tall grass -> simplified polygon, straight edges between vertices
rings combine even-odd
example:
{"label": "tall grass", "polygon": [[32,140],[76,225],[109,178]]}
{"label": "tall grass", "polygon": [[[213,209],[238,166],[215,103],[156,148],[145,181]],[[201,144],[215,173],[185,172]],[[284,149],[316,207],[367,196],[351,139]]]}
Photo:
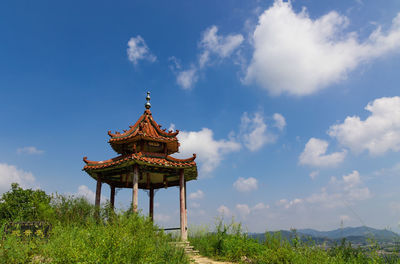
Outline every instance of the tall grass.
{"label": "tall grass", "polygon": [[370,249],[366,252],[356,248],[352,248],[351,245],[343,241],[342,244],[326,250],[312,243],[307,243],[303,242],[295,235],[291,241],[286,240],[281,237],[279,233],[270,234],[269,232],[265,232],[265,241],[261,243],[257,240],[250,237],[243,230],[240,224],[234,222],[226,223],[221,219],[218,219],[215,228],[212,230],[206,227],[194,229],[189,233],[189,239],[192,245],[201,252],[200,254],[219,260],[235,261],[241,263],[273,263],[277,264],[290,263],[318,264],[327,263],[352,263],[356,264],[361,263],[400,263],[400,258],[393,256],[385,256],[378,254],[379,247],[372,243]]}
{"label": "tall grass", "polygon": [[35,219],[30,218],[26,219],[19,217],[18,221],[42,220],[49,222],[52,227],[47,236],[40,229],[33,232],[29,230],[23,231],[17,227],[5,233],[5,225],[12,219],[8,218],[3,219],[0,234],[0,263],[78,263],[190,263],[183,250],[169,244],[172,238],[157,228],[150,219],[139,214],[121,211],[114,214],[109,205],[103,206],[99,212],[86,199],[57,195],[52,197],[45,218]]}

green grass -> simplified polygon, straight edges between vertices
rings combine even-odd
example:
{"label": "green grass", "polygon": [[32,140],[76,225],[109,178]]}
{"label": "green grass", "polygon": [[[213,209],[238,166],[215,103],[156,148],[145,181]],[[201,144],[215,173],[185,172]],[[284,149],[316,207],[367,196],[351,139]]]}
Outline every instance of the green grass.
{"label": "green grass", "polygon": [[[146,217],[129,212],[114,213],[107,205],[99,211],[92,205],[82,198],[67,197],[58,195],[47,199],[37,199],[37,193],[31,192],[24,192],[16,185],[14,189],[5,195],[6,199],[0,200],[0,205],[7,209],[7,213],[0,220],[1,225],[0,236],[0,263],[118,263],[189,263],[188,257],[184,253],[184,251],[169,244],[174,238],[161,231]],[[31,221],[38,220],[49,222],[52,227],[47,237],[40,228],[33,233],[14,228],[14,231],[5,233],[4,228],[9,221]],[[15,199],[35,206],[24,212],[18,211],[27,209],[23,206],[19,206]]]}
{"label": "green grass", "polygon": [[[130,210],[115,213],[107,204],[98,210],[85,199],[58,195],[50,196],[39,190],[25,190],[13,183],[11,190],[0,197],[0,263],[108,263],[190,263],[183,250],[168,244],[176,238],[159,230],[147,217],[134,213]],[[203,255],[211,258],[242,263],[313,263],[317,264],[330,263],[400,263],[399,258],[394,256],[383,256],[378,254],[379,246],[371,242],[369,250],[354,249],[345,241],[340,245],[327,250],[321,248],[311,243],[305,243],[296,237],[290,241],[284,239],[278,234],[265,233],[265,241],[261,243],[250,237],[243,231],[241,225],[233,221],[227,225],[219,218],[213,231],[206,227],[190,228],[189,233],[189,239],[192,245]],[[47,234],[39,227],[33,230],[29,229],[25,230],[17,226],[5,233],[5,226],[9,223],[19,221],[44,221],[51,225],[51,229]]]}
{"label": "green grass", "polygon": [[241,225],[233,221],[228,224],[224,223],[222,219],[218,219],[214,231],[207,228],[198,228],[190,232],[189,237],[192,246],[199,250],[201,254],[219,260],[232,261],[242,263],[302,263],[306,264],[339,263],[400,263],[400,258],[393,256],[384,256],[378,254],[379,247],[372,243],[368,251],[364,251],[360,249],[354,248],[344,240],[342,244],[326,250],[311,243],[305,243],[296,237],[291,241],[286,240],[281,237],[279,233],[272,235],[266,231],[265,236],[265,241],[262,243],[248,236],[242,229]]}

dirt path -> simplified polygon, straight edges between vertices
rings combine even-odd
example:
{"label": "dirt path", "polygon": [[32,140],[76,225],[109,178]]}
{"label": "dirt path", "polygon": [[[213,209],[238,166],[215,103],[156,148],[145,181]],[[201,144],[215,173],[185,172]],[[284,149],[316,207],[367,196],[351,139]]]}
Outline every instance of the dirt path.
{"label": "dirt path", "polygon": [[224,262],[212,260],[208,258],[198,255],[190,255],[191,261],[193,261],[193,263],[200,264],[234,264],[231,262]]}
{"label": "dirt path", "polygon": [[183,241],[179,242],[171,242],[169,243],[179,248],[183,248],[185,252],[189,257],[191,261],[191,263],[200,264],[235,264],[231,262],[220,261],[216,261],[203,256],[199,255],[199,251],[194,249],[193,246],[191,246],[189,241]]}

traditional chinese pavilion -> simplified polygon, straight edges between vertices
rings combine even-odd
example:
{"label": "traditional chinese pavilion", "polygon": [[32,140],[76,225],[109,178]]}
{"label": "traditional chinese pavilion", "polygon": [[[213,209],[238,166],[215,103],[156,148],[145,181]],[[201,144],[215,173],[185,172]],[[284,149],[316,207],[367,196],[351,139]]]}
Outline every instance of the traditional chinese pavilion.
{"label": "traditional chinese pavilion", "polygon": [[150,93],[148,92],[146,97],[145,110],[136,123],[127,130],[122,133],[117,132],[115,133],[107,132],[110,137],[108,142],[111,146],[120,156],[104,161],[91,161],[84,157],[83,160],[86,164],[83,169],[94,179],[97,181],[95,203],[98,208],[100,204],[101,188],[103,183],[107,183],[110,187],[110,202],[112,207],[114,207],[115,197],[115,188],[132,188],[132,203],[133,211],[137,213],[138,201],[138,189],[148,190],[149,196],[149,215],[153,220],[154,198],[154,190],[161,188],[167,188],[173,186],[179,186],[180,190],[180,227],[182,240],[187,240],[186,181],[197,180],[197,167],[195,161],[196,155],[187,159],[178,159],[171,156],[170,155],[179,151],[179,143],[177,137],[179,131],[167,131],[161,128],[152,117],[150,99]]}

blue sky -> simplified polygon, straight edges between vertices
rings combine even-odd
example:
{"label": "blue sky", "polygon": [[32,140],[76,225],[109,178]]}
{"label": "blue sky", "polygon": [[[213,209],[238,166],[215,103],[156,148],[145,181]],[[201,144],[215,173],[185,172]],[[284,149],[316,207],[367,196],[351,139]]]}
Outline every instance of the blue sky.
{"label": "blue sky", "polygon": [[[212,224],[218,215],[239,220],[251,232],[295,228],[315,228],[323,230],[338,228],[342,220],[346,227],[364,225],[400,231],[400,196],[398,189],[400,182],[400,93],[400,4],[397,0],[380,1],[325,1],[299,0],[290,2],[274,1],[119,1],[111,3],[107,1],[9,1],[0,3],[0,125],[0,193],[7,191],[11,182],[19,182],[23,187],[41,188],[47,191],[85,196],[90,200],[94,199],[95,182],[81,170],[84,165],[82,157],[87,156],[91,160],[104,160],[116,156],[108,144],[107,130],[121,131],[134,123],[144,111],[145,93],[150,90],[153,116],[159,124],[180,130],[181,153],[177,157],[189,157],[196,152],[200,179],[188,183],[189,225]],[[167,227],[178,227],[178,188],[160,189],[155,195],[155,216],[157,224]],[[131,190],[124,189],[117,192],[116,203],[126,209],[131,199]],[[148,196],[140,190],[139,205],[144,214],[148,212]],[[109,187],[103,184],[103,198],[108,199]]]}

